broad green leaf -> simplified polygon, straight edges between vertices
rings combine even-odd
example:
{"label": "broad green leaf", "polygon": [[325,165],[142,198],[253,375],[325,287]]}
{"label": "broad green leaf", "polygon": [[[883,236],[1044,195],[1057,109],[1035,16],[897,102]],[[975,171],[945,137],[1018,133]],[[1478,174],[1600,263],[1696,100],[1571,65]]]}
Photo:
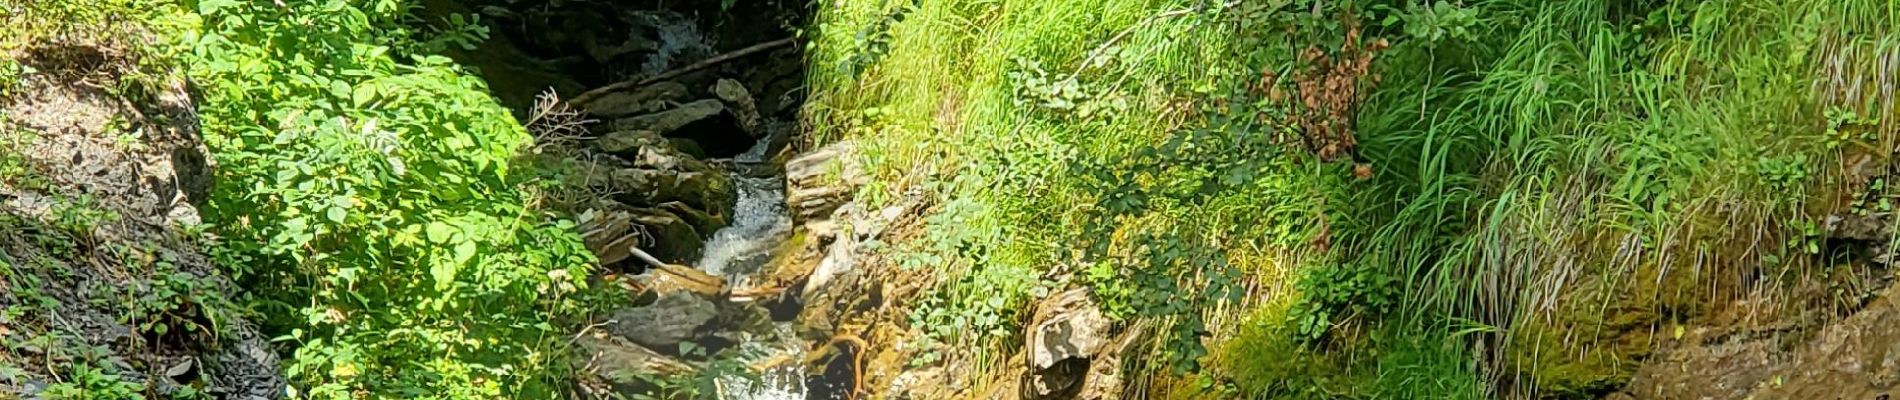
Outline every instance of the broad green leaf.
{"label": "broad green leaf", "polygon": [[456,264],[465,264],[474,257],[477,251],[477,246],[473,240],[463,241],[457,244],[454,250],[454,256]]}
{"label": "broad green leaf", "polygon": [[436,262],[431,266],[430,271],[432,277],[436,285],[437,290],[445,290],[452,286],[460,264],[444,262]]}
{"label": "broad green leaf", "polygon": [[425,233],[430,242],[438,244],[446,244],[452,236],[454,229],[450,225],[440,222],[431,222],[425,229]]}
{"label": "broad green leaf", "polygon": [[237,5],[239,0],[201,0],[198,7],[201,14],[210,15],[218,14],[222,9]]}
{"label": "broad green leaf", "polygon": [[377,86],[372,82],[364,82],[355,86],[351,95],[354,105],[359,108],[366,107],[375,97],[377,93],[376,90]]}

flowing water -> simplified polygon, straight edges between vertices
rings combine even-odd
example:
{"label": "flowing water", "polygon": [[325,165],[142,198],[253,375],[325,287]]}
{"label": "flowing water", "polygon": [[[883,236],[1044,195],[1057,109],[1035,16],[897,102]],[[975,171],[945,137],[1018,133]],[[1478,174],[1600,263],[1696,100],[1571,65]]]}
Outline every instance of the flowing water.
{"label": "flowing water", "polygon": [[791,233],[791,220],[786,208],[783,177],[776,174],[765,176],[750,176],[744,171],[769,170],[765,154],[772,141],[768,138],[760,141],[745,153],[735,157],[735,171],[731,178],[738,193],[738,197],[730,225],[716,232],[706,244],[703,254],[695,265],[711,274],[725,276],[736,286],[743,286],[751,274],[770,261],[773,252]]}
{"label": "flowing water", "polygon": [[[786,207],[783,176],[776,173],[759,176],[746,171],[774,171],[766,154],[772,141],[769,137],[761,140],[745,153],[735,157],[732,179],[739,195],[730,225],[713,234],[696,266],[709,273],[726,277],[734,287],[745,287],[759,269],[771,260],[773,251],[791,235],[792,223]],[[723,377],[718,380],[721,400],[784,400],[805,399],[807,391],[804,380],[804,370],[797,361],[764,373],[755,380],[747,377]],[[776,323],[775,330],[738,345],[747,362],[775,359],[801,359],[805,345],[794,332],[790,322]],[[775,135],[784,134],[782,129],[772,129]]]}
{"label": "flowing water", "polygon": [[[744,153],[734,157],[731,180],[737,192],[737,200],[728,226],[713,233],[705,245],[701,257],[692,265],[713,275],[725,277],[733,288],[748,287],[763,266],[770,262],[774,252],[792,233],[792,223],[785,201],[785,187],[782,171],[772,167],[769,153],[773,139],[791,135],[792,124],[771,119],[769,134]],[[809,343],[798,337],[791,322],[777,322],[769,332],[752,332],[734,349],[743,363],[754,364],[774,360],[791,360],[757,376],[726,376],[717,378],[718,398],[726,400],[801,400],[807,398],[806,371],[801,362]],[[658,11],[646,15],[657,29],[658,49],[632,71],[619,72],[651,76],[676,67],[682,61],[699,59],[712,55],[710,41],[694,19],[669,11]]]}
{"label": "flowing water", "polygon": [[706,57],[712,55],[712,47],[706,35],[702,33],[696,20],[671,11],[662,11],[649,14],[657,28],[658,48],[641,66],[641,72],[647,76],[656,75],[675,67],[675,60],[688,60]]}

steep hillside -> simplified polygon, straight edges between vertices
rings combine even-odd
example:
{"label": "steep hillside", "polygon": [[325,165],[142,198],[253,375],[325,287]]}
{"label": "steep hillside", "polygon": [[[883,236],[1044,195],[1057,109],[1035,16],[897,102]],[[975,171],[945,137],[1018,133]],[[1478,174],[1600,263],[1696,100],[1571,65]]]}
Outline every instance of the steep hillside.
{"label": "steep hillside", "polygon": [[247,311],[234,301],[241,292],[213,262],[216,240],[203,233],[197,206],[206,201],[211,175],[184,79],[154,47],[153,26],[119,19],[111,13],[130,13],[126,7],[98,10],[56,5],[21,9],[10,6],[0,30],[9,33],[0,46],[0,132],[0,348],[0,393],[38,398],[206,398],[261,399],[280,396],[285,387],[277,357]]}

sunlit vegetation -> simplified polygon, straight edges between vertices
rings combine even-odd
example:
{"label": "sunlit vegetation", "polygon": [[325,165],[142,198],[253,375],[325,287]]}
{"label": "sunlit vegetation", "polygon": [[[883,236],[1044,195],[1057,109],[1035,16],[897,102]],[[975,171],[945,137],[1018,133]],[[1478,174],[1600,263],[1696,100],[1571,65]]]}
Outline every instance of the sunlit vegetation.
{"label": "sunlit vegetation", "polygon": [[1157,392],[1303,398],[1591,397],[1619,388],[1649,348],[1575,338],[1574,334],[1632,335],[1705,317],[1719,300],[1789,285],[1830,262],[1814,227],[1881,178],[1849,167],[1893,148],[1892,97],[1872,88],[1894,85],[1885,57],[1900,43],[1893,6],[1876,1],[1404,2],[1071,0],[1041,1],[848,2],[823,9],[812,63],[819,141],[858,139],[879,179],[865,190],[872,199],[923,187],[940,202],[930,237],[901,248],[941,271],[944,280],[926,320],[951,356],[999,360],[1014,349],[1022,302],[1044,288],[1086,284],[1104,309],[1135,326],[1158,330],[1156,367],[1200,377],[1156,385]]}

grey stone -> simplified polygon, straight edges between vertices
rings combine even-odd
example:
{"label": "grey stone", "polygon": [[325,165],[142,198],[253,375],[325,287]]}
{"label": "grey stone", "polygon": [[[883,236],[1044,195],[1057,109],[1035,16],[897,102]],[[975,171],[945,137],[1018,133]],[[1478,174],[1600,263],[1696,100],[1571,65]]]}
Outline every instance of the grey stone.
{"label": "grey stone", "polygon": [[685,342],[697,336],[701,328],[707,326],[717,315],[718,309],[711,301],[689,292],[681,291],[662,295],[656,302],[650,305],[619,310],[612,314],[613,323],[607,328],[616,336],[649,348],[669,350],[676,349],[680,343]]}
{"label": "grey stone", "polygon": [[610,93],[583,104],[581,108],[591,116],[597,118],[617,118],[663,111],[667,104],[682,101],[688,94],[688,88],[676,82],[662,82],[635,89]]}
{"label": "grey stone", "polygon": [[726,112],[726,107],[718,100],[706,99],[683,104],[678,107],[664,111],[632,117],[616,119],[610,125],[610,129],[615,131],[626,130],[643,130],[655,132],[664,135],[669,135],[693,123],[712,118]]}

